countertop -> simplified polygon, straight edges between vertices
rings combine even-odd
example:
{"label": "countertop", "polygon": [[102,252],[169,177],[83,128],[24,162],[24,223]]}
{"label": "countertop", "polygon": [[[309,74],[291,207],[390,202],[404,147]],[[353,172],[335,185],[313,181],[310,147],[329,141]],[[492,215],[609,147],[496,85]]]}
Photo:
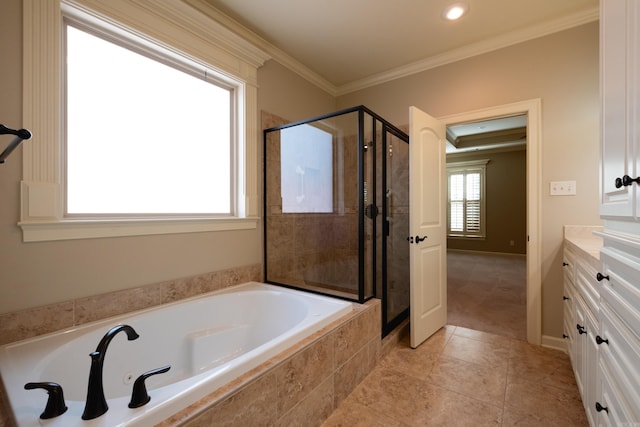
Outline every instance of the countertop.
{"label": "countertop", "polygon": [[578,226],[564,225],[564,233],[565,245],[568,245],[575,253],[587,258],[591,258],[598,262],[600,258],[600,250],[603,245],[603,241],[602,237],[593,234],[594,231],[603,231],[603,226]]}

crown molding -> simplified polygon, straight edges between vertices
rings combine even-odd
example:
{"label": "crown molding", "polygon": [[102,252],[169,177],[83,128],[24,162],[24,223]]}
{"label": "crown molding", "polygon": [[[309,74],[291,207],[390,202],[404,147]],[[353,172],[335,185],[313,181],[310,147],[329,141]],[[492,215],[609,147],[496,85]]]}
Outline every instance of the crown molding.
{"label": "crown molding", "polygon": [[408,76],[451,63],[527,41],[599,20],[599,8],[595,7],[588,10],[542,24],[526,28],[475,43],[383,72],[339,86],[335,85],[319,74],[224,13],[204,0],[181,0],[239,35],[262,50],[274,60],[329,94],[336,97]]}
{"label": "crown molding", "polygon": [[226,27],[254,45],[276,61],[334,97],[338,95],[338,87],[326,79],[288,54],[266,40],[237,21],[204,0],[183,0],[183,2],[196,9],[210,18]]}
{"label": "crown molding", "polygon": [[339,86],[337,90],[337,96],[342,95],[408,76],[451,63],[527,41],[599,20],[599,7],[591,9],[539,25],[526,28],[475,43],[399,67]]}

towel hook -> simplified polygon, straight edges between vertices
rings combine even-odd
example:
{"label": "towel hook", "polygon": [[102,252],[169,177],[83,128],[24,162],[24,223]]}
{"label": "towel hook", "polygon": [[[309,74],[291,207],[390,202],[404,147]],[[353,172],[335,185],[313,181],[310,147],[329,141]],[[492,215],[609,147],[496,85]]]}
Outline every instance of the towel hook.
{"label": "towel hook", "polygon": [[14,130],[0,124],[0,135],[6,134],[10,134],[15,135],[15,137],[0,155],[0,164],[4,163],[6,158],[10,155],[13,150],[24,140],[30,139],[32,135],[31,132],[25,129]]}

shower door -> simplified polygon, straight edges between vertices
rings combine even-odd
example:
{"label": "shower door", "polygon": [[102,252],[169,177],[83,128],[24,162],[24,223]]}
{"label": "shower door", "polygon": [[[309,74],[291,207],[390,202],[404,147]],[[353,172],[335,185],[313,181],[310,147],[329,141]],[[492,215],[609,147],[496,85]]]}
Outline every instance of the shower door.
{"label": "shower door", "polygon": [[409,198],[408,135],[365,107],[361,106],[295,123],[291,123],[264,129],[264,257],[266,282],[334,296],[363,303],[374,297],[382,299],[382,336],[386,335],[409,314]]}
{"label": "shower door", "polygon": [[397,133],[392,129],[383,124],[382,129],[382,141],[380,155],[382,162],[382,171],[380,175],[382,180],[382,228],[381,237],[382,259],[387,260],[383,265],[381,281],[387,285],[382,287],[382,297],[383,335],[385,335],[407,316],[409,308],[410,297],[409,292],[410,274],[409,243],[407,239],[409,232],[409,148],[408,141],[402,139],[402,135]]}

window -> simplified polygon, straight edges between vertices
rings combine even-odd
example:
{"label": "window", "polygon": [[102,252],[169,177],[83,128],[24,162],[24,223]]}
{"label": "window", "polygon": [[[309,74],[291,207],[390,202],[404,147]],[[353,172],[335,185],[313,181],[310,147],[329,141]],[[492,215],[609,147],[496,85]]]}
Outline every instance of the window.
{"label": "window", "polygon": [[[99,35],[66,21],[66,181],[66,214],[78,216],[109,215],[118,216],[130,214],[145,215],[167,214],[180,215],[231,215],[234,211],[231,196],[234,192],[232,185],[232,114],[233,88],[209,78],[212,72],[189,62],[185,58],[167,55],[159,48],[152,50],[142,47],[136,38],[109,40],[107,35]],[[169,61],[176,63],[179,68],[168,65]]]}
{"label": "window", "polygon": [[[196,8],[186,2],[162,2],[153,8],[138,2],[90,2],[92,9],[82,1],[56,0],[24,0],[24,67],[23,114],[24,126],[33,132],[32,142],[23,151],[24,166],[21,187],[21,225],[24,241],[38,241],[228,230],[256,229],[259,209],[257,145],[258,141],[257,70],[269,57],[266,53],[215,21],[205,4]],[[100,43],[122,54],[135,56],[138,65],[132,67],[133,59],[112,61],[119,69],[108,69],[108,64],[92,62],[91,81],[80,86],[74,62],[67,70],[65,39],[71,41],[70,56],[87,57],[72,45],[79,38],[89,38],[92,50]],[[156,92],[133,95],[122,87],[110,87],[107,91],[118,104],[104,110],[97,94],[117,71],[124,71],[125,80],[133,81],[134,71],[141,71],[144,61],[153,67],[142,72],[148,81],[161,74],[164,83],[170,78],[172,91],[165,84],[151,83]],[[151,114],[160,124],[138,120],[150,107],[137,101],[157,95],[163,106]],[[135,111],[113,119],[112,111],[133,107]],[[133,114],[133,128],[127,128],[126,123]],[[151,171],[141,168],[143,164],[154,166]],[[179,92],[171,101],[168,92]],[[152,145],[137,145],[144,141]]]}
{"label": "window", "polygon": [[283,213],[333,213],[333,134],[310,125],[305,124],[281,130],[281,146],[280,150],[281,164],[281,184],[282,206]]}
{"label": "window", "polygon": [[485,171],[488,160],[453,163],[447,164],[448,187],[448,236],[453,237],[481,238],[485,237]]}

